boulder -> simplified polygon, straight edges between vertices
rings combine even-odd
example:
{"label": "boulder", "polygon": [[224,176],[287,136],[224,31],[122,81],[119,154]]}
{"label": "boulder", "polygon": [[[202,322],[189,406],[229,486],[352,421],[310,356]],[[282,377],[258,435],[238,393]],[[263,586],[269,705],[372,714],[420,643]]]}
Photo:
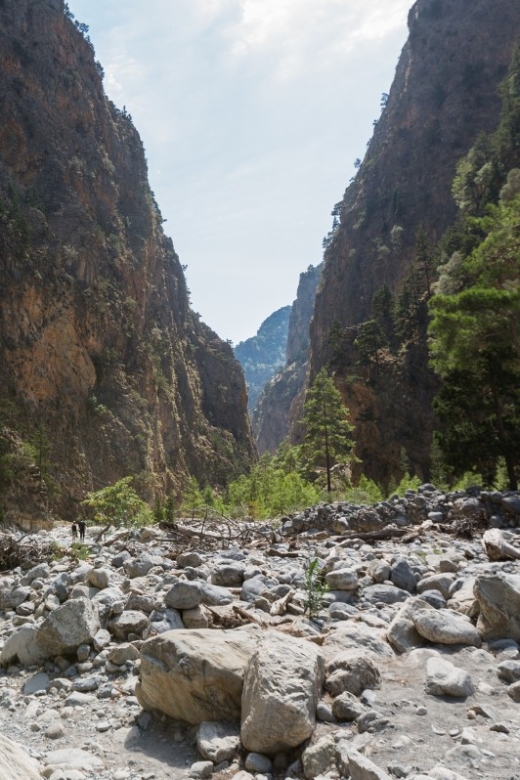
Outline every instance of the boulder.
{"label": "boulder", "polygon": [[218,631],[208,629],[192,630],[183,629],[166,632],[145,641],[141,648],[140,679],[136,687],[136,695],[142,707],[146,710],[158,709],[173,718],[196,724],[206,721],[229,721],[240,717],[243,680],[248,661],[255,648],[261,633],[253,627],[241,629]]}
{"label": "boulder", "polygon": [[218,586],[231,587],[241,586],[244,579],[244,573],[245,567],[243,563],[237,562],[218,563],[212,571],[210,579],[211,583]]}
{"label": "boulder", "polygon": [[3,780],[41,780],[42,776],[39,770],[38,763],[28,755],[22,747],[5,736],[0,734],[0,778]]}
{"label": "boulder", "polygon": [[392,651],[385,640],[384,632],[373,628],[361,623],[349,621],[340,626],[326,637],[322,647],[323,652],[327,660],[333,660],[335,656],[348,649],[358,650],[361,648],[372,653],[377,656],[388,657],[393,657]]}
{"label": "boulder", "polygon": [[410,595],[408,591],[398,588],[394,585],[382,584],[374,584],[364,588],[363,591],[363,597],[367,600],[373,603],[377,603],[392,604],[406,601]]}
{"label": "boulder", "polygon": [[348,767],[350,780],[391,780],[389,775],[363,754],[350,747],[347,751]]}
{"label": "boulder", "polygon": [[357,718],[362,715],[364,711],[364,707],[354,695],[348,691],[344,691],[333,700],[332,707],[332,713],[338,721],[353,721]]}
{"label": "boulder", "polygon": [[450,588],[457,577],[452,573],[439,573],[422,578],[417,584],[416,588],[418,593],[429,590],[438,590],[446,600],[448,599],[450,594]]}
{"label": "boulder", "polygon": [[246,750],[272,755],[294,748],[310,737],[314,729],[316,708],[320,696],[324,674],[324,658],[316,645],[274,632],[264,635],[251,657],[247,666],[242,697],[242,713],[241,740]]}
{"label": "boulder", "polygon": [[364,653],[353,651],[347,651],[333,658],[327,665],[327,678],[324,686],[333,696],[337,696],[346,691],[358,696],[366,689],[380,688],[381,676],[377,667],[371,659]]}
{"label": "boulder", "polygon": [[359,583],[357,575],[354,569],[344,568],[333,570],[327,573],[325,578],[328,585],[332,590],[347,591],[352,591],[358,588]]}
{"label": "boulder", "polygon": [[211,761],[215,764],[232,759],[237,752],[240,746],[240,736],[237,727],[233,724],[228,723],[202,722],[199,727],[197,734],[197,745],[199,752],[202,757]]}
{"label": "boulder", "polygon": [[483,535],[482,540],[482,545],[485,552],[491,561],[499,561],[520,559],[520,549],[511,544],[505,537],[504,533],[499,528],[488,529]]}
{"label": "boulder", "polygon": [[147,615],[142,612],[135,610],[124,610],[121,614],[116,616],[107,623],[107,628],[114,637],[124,641],[128,638],[130,634],[141,635],[143,631],[147,628],[149,620]]}
{"label": "boulder", "polygon": [[391,622],[387,631],[387,637],[388,641],[397,653],[404,653],[414,648],[419,647],[424,644],[424,639],[416,629],[414,621],[415,615],[419,612],[427,610],[433,612],[435,609],[424,600],[418,597],[411,597],[405,602]]}
{"label": "boulder", "polygon": [[104,567],[90,569],[87,575],[87,582],[94,587],[100,590],[107,588],[109,586],[112,575],[111,569]]}
{"label": "boulder", "polygon": [[390,579],[394,586],[412,593],[415,591],[416,582],[418,578],[408,561],[404,559],[400,559],[393,564],[391,570]]}
{"label": "boulder", "polygon": [[476,578],[474,586],[474,594],[479,606],[479,616],[477,624],[477,629],[482,639],[487,640],[507,637],[520,642],[520,575],[495,574],[483,575]]}
{"label": "boulder", "polygon": [[37,627],[33,625],[23,625],[17,629],[7,638],[0,654],[0,665],[5,666],[18,659],[19,663],[24,666],[28,666],[39,663],[49,657],[39,644],[36,638],[37,631]]}
{"label": "boulder", "polygon": [[201,603],[202,595],[201,583],[199,581],[177,580],[167,592],[164,597],[164,601],[167,606],[175,610],[193,609]]}
{"label": "boulder", "polygon": [[333,735],[327,735],[305,749],[302,754],[301,759],[306,780],[311,780],[317,776],[326,774],[330,770],[335,768],[336,752],[336,744]]}
{"label": "boulder", "polygon": [[143,638],[147,639],[153,636],[173,630],[179,630],[185,628],[193,628],[199,626],[191,626],[185,625],[179,613],[172,609],[165,608],[156,610],[150,614],[148,624],[143,633]]}
{"label": "boulder", "polygon": [[444,695],[459,698],[470,696],[474,693],[474,686],[470,676],[466,671],[457,667],[449,661],[439,657],[432,657],[427,660],[426,671],[427,675],[425,685],[426,693],[436,696],[440,696]]}
{"label": "boulder", "polygon": [[480,647],[481,643],[480,637],[475,627],[466,619],[448,610],[437,610],[425,609],[416,611],[413,617],[414,626],[419,634],[431,642],[448,645],[462,645]]}
{"label": "boulder", "polygon": [[85,598],[78,598],[66,602],[56,609],[45,619],[36,632],[35,639],[47,657],[75,653],[80,644],[91,644],[100,626],[97,613],[91,602]]}

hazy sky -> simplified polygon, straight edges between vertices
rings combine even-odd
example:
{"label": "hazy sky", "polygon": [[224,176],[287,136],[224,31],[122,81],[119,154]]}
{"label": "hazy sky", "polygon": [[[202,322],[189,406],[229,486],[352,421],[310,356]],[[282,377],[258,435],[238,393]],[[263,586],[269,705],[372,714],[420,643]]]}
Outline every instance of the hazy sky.
{"label": "hazy sky", "polygon": [[406,39],[406,18],[413,0],[146,0],[69,0],[69,7],[79,21],[88,24],[97,56],[105,70],[105,89],[117,106],[130,111],[147,153],[151,185],[167,224],[163,225],[184,265],[194,308],[220,336],[238,342],[254,334],[264,318],[294,300],[300,272],[322,260],[322,240],[332,224],[331,208],[340,200],[354,171],[353,160],[363,157],[374,119],[379,116],[381,93],[389,91],[400,51]]}

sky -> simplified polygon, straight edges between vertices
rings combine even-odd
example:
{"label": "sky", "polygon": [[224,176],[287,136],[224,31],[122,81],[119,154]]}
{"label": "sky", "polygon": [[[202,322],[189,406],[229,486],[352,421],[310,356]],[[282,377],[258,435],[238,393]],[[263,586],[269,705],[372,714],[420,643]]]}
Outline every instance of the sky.
{"label": "sky", "polygon": [[374,120],[380,115],[381,95],[390,90],[398,58],[407,36],[406,19],[412,0],[146,0],[67,0],[76,19],[90,26],[89,34],[105,73],[105,91],[118,107],[129,111],[145,145],[151,186],[166,222],[163,226],[184,265],[193,308],[214,331],[236,344],[255,334],[264,319],[295,299],[300,272],[322,260],[322,241],[332,225],[331,211],[355,173],[353,161],[364,156]]}

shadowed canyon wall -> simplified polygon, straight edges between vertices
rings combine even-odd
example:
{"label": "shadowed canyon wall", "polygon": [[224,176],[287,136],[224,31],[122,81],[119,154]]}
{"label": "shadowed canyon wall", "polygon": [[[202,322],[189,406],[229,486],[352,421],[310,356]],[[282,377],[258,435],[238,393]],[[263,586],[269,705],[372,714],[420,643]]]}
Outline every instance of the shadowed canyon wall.
{"label": "shadowed canyon wall", "polygon": [[136,474],[139,491],[150,500],[179,492],[191,474],[211,484],[220,484],[246,468],[256,455],[247,415],[244,377],[229,345],[219,339],[190,308],[185,278],[171,240],[164,234],[160,210],[149,187],[144,148],[127,112],[118,110],[104,94],[101,71],[90,42],[64,11],[62,0],[0,0],[0,377],[0,407],[3,445],[22,469],[31,452],[39,469],[34,490],[11,474],[4,475],[6,506],[30,510],[34,503],[70,513],[88,490],[104,486],[127,474]]}

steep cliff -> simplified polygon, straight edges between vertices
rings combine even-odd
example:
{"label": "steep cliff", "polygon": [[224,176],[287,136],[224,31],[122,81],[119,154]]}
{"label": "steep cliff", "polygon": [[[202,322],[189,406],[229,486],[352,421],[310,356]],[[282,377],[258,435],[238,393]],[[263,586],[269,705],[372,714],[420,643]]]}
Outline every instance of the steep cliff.
{"label": "steep cliff", "polygon": [[255,336],[237,344],[234,351],[236,356],[243,368],[248,394],[248,408],[251,415],[266,383],[284,366],[287,346],[289,318],[291,313],[291,306],[286,306],[271,314],[260,326]]}
{"label": "steep cliff", "polygon": [[[178,492],[190,474],[215,484],[246,468],[255,453],[247,416],[244,377],[230,346],[219,339],[190,308],[184,275],[171,241],[163,232],[160,210],[149,187],[144,149],[130,117],[107,100],[92,45],[65,11],[62,0],[0,0],[0,273],[0,398],[4,443],[18,469],[33,455],[47,478],[39,481],[39,500],[67,513],[87,491],[134,473],[142,494],[151,499]],[[18,506],[14,493],[13,469],[4,479],[4,509]]]}
{"label": "steep cliff", "polygon": [[315,266],[310,265],[306,271],[300,275],[296,298],[292,305],[289,321],[286,352],[286,363],[284,369],[274,376],[260,396],[253,413],[253,429],[259,453],[276,451],[281,442],[286,439],[292,426],[296,426],[302,414],[301,400],[299,396],[305,384],[308,369],[309,327],[321,274],[322,266]]}
{"label": "steep cliff", "polygon": [[507,70],[516,37],[520,34],[520,5],[514,0],[418,0],[409,13],[409,38],[403,50],[389,95],[360,169],[344,195],[339,224],[325,257],[322,285],[318,293],[311,328],[311,379],[323,364],[332,360],[344,397],[352,412],[362,467],[368,475],[387,485],[406,466],[426,479],[429,475],[432,422],[431,402],[436,383],[428,369],[424,317],[400,354],[360,373],[348,345],[356,341],[355,327],[373,317],[373,296],[386,285],[393,294],[402,294],[413,275],[426,295],[429,282],[421,254],[425,244],[434,244],[453,221],[457,210],[450,192],[458,160],[469,150],[481,132],[494,130],[499,120],[500,102],[498,87]]}

